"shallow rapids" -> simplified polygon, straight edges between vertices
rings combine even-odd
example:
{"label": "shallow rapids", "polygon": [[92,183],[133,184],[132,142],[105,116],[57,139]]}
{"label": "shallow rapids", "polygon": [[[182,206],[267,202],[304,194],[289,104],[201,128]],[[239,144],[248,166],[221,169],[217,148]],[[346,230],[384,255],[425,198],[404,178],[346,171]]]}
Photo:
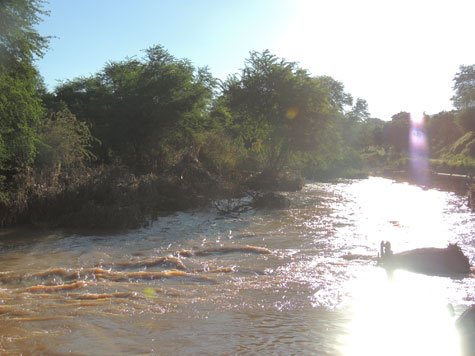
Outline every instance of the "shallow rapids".
{"label": "shallow rapids", "polygon": [[[286,194],[292,203],[288,210],[249,212],[235,217],[222,217],[215,211],[176,214],[161,218],[148,228],[119,235],[95,234],[72,234],[62,231],[3,231],[0,236],[0,354],[5,355],[113,355],[228,355],[232,354],[365,355],[459,355],[460,349],[454,319],[475,301],[475,278],[452,279],[419,275],[397,270],[391,278],[374,263],[381,240],[390,240],[394,252],[426,246],[443,247],[449,243],[458,243],[473,265],[475,261],[475,218],[467,206],[465,197],[454,193],[419,187],[382,178],[371,178],[362,180],[347,180],[334,183],[308,183],[301,192]],[[449,314],[446,307],[450,303],[455,307],[455,317]]]}

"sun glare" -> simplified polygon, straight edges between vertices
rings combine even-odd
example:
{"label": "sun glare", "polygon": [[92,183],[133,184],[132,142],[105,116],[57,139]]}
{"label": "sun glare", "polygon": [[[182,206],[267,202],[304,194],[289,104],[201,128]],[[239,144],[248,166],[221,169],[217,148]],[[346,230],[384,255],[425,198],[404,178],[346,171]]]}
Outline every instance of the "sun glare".
{"label": "sun glare", "polygon": [[426,136],[425,123],[425,113],[415,112],[410,114],[410,122],[411,124],[409,136],[410,159],[412,168],[412,174],[417,183],[423,185],[428,185],[430,179],[428,159],[428,141]]}
{"label": "sun glare", "polygon": [[[447,309],[447,304],[453,297],[453,290],[439,277],[431,277],[397,270],[390,277],[381,267],[356,273],[345,288],[352,296],[353,304],[349,306],[351,318],[346,335],[342,343],[342,354],[349,356],[394,355],[460,355],[459,341],[453,318]],[[352,234],[363,236],[375,246],[375,254],[381,240],[390,240],[395,252],[426,246],[445,247],[450,237],[450,224],[444,217],[443,211],[446,204],[445,195],[437,191],[426,191],[415,185],[401,184],[396,185],[391,181],[371,176],[368,180],[352,185],[352,191],[360,206],[353,218],[359,222],[359,229]]]}
{"label": "sun glare", "polygon": [[425,120],[425,113],[423,112],[418,111],[414,111],[410,113],[410,116],[411,124],[419,126],[419,125],[423,125]]}
{"label": "sun glare", "polygon": [[348,338],[344,344],[344,354],[349,356],[394,355],[460,355],[460,350],[457,333],[451,316],[447,309],[443,290],[425,277],[405,272],[396,272],[392,279],[384,276],[384,271],[380,270],[380,284],[374,285],[375,278],[369,278],[365,280],[359,280],[353,288],[356,289],[354,315],[349,328]]}
{"label": "sun glare", "polygon": [[425,191],[419,187],[411,185],[396,185],[391,181],[375,177],[368,179],[352,186],[352,191],[361,205],[356,218],[361,220],[357,233],[372,241],[375,251],[379,251],[379,244],[381,240],[390,240],[395,251],[400,251],[406,249],[428,246],[444,247],[448,242],[450,227],[443,217],[443,211],[446,203],[444,195],[436,191]]}

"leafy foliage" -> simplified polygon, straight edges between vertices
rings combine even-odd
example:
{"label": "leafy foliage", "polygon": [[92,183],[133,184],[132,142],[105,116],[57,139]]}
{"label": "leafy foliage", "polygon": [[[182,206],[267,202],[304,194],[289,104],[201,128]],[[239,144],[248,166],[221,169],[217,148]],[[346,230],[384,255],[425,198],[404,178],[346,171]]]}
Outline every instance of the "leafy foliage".
{"label": "leafy foliage", "polygon": [[368,110],[368,105],[366,100],[359,98],[358,97],[356,102],[352,108],[347,114],[348,118],[352,121],[357,122],[363,122],[367,121],[370,117],[370,114]]}
{"label": "leafy foliage", "polygon": [[240,128],[238,134],[248,147],[260,152],[264,158],[264,170],[275,173],[287,163],[291,153],[299,150],[308,151],[316,148],[328,123],[338,112],[346,97],[340,97],[341,93],[338,82],[332,81],[328,77],[320,78],[311,77],[306,70],[299,68],[296,63],[284,61],[264,50],[263,53],[251,52],[250,57],[246,62],[241,74],[230,77],[224,85],[223,98],[233,120],[233,125]]}
{"label": "leafy foliage", "polygon": [[460,71],[456,75],[454,79],[455,84],[454,85],[455,94],[452,99],[454,106],[458,109],[463,109],[475,107],[475,65],[460,66]]}
{"label": "leafy foliage", "polygon": [[475,131],[475,106],[471,107],[466,107],[462,109],[458,112],[456,120],[457,120],[457,124],[465,131]]}
{"label": "leafy foliage", "polygon": [[247,156],[244,147],[237,142],[232,140],[232,138],[224,132],[220,131],[206,133],[203,138],[198,156],[199,161],[211,172],[224,176],[229,176],[238,169],[245,168],[245,164]]}
{"label": "leafy foliage", "polygon": [[427,129],[429,141],[429,145],[431,152],[431,156],[435,157],[441,153],[444,149],[452,144],[463,134],[463,130],[456,124],[456,113],[452,111],[453,112],[441,112],[435,115],[428,117],[427,125]]}
{"label": "leafy foliage", "polygon": [[471,131],[460,137],[454,144],[450,146],[450,149],[448,153],[453,155],[457,155],[461,154],[465,156],[473,156],[474,152],[472,152],[473,141],[475,140],[475,133]]}
{"label": "leafy foliage", "polygon": [[42,105],[36,90],[39,83],[39,76],[32,62],[35,56],[41,56],[46,47],[47,38],[40,36],[33,27],[40,21],[40,15],[46,14],[41,10],[42,1],[32,0],[5,0],[0,3],[0,143],[0,171],[9,176],[16,170],[24,167],[32,162],[35,156],[35,128],[43,113]]}
{"label": "leafy foliage", "polygon": [[399,153],[407,153],[409,150],[409,144],[408,142],[410,126],[410,117],[409,113],[405,112],[401,112],[392,116],[392,120],[385,125],[383,135],[384,133],[384,139],[387,144],[394,148],[395,151]]}
{"label": "leafy foliage", "polygon": [[385,122],[379,119],[375,118],[368,118],[359,124],[357,128],[357,136],[356,140],[357,146],[360,150],[367,150],[371,148],[382,147],[384,142],[383,137],[383,131],[386,124]]}
{"label": "leafy foliage", "polygon": [[2,0],[0,3],[0,17],[2,21],[0,23],[0,64],[8,65],[14,62],[31,62],[35,56],[40,57],[43,55],[48,43],[48,38],[39,35],[34,26],[39,23],[42,15],[47,15],[48,13],[42,10],[44,1],[40,0]]}
{"label": "leafy foliage", "polygon": [[121,62],[109,62],[101,72],[92,77],[75,79],[64,84],[56,90],[57,100],[64,101],[76,116],[88,123],[94,136],[98,138],[103,145],[95,148],[95,154],[105,162],[117,161],[139,168],[164,168],[166,160],[167,148],[178,150],[192,143],[194,134],[202,129],[206,124],[207,107],[211,99],[214,80],[206,69],[196,69],[186,60],[177,60],[159,45],[148,49],[144,60],[127,59]]}
{"label": "leafy foliage", "polygon": [[22,63],[15,63],[15,65],[10,67],[0,66],[0,170],[4,172],[8,172],[25,166],[33,161],[35,154],[34,142],[36,137],[34,127],[38,123],[43,112],[40,100],[35,92],[35,88],[37,81],[37,75],[36,71],[30,64]]}
{"label": "leafy foliage", "polygon": [[71,166],[80,164],[93,157],[89,150],[91,146],[92,136],[89,129],[85,123],[77,120],[75,116],[67,109],[61,111],[53,114],[48,118],[43,121],[39,129],[38,156],[35,163],[40,166],[50,167],[59,166]]}
{"label": "leafy foliage", "polygon": [[457,119],[458,124],[466,131],[471,131],[475,130],[475,65],[462,65],[459,72],[456,75],[454,79],[455,84],[454,85],[455,94],[452,98],[453,104],[459,111]]}

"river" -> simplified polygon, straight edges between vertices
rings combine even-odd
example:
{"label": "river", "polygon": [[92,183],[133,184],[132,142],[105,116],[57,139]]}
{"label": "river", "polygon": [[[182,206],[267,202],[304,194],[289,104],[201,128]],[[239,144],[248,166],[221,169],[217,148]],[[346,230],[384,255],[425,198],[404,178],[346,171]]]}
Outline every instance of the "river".
{"label": "river", "polygon": [[[429,246],[444,247],[450,242],[458,244],[473,264],[475,253],[475,219],[466,203],[466,197],[442,190],[428,189],[379,177],[360,180],[344,180],[332,183],[308,183],[301,192],[286,194],[293,204],[289,210],[249,212],[234,216],[220,216],[215,211],[179,213],[161,218],[146,228],[121,234],[72,234],[62,231],[6,230],[0,237],[0,354],[7,355],[304,355],[456,355],[460,353],[454,318],[475,301],[474,278],[455,279],[431,277],[397,270],[391,278],[370,257],[376,257],[381,240],[391,240],[393,251]],[[361,254],[362,258],[351,260],[340,258],[348,253]],[[446,309],[449,302],[455,308],[455,316],[451,316]]]}

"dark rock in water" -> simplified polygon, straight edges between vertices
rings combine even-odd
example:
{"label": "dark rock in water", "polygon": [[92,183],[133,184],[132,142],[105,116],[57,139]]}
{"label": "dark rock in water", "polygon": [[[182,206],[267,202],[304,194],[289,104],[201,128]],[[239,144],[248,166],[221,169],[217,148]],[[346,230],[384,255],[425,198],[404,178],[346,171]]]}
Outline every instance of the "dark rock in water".
{"label": "dark rock in water", "polygon": [[381,255],[378,262],[381,266],[391,270],[398,269],[402,269],[418,273],[441,276],[451,276],[470,273],[470,264],[468,259],[463,253],[459,246],[455,244],[450,244],[445,248],[423,248],[415,249],[394,254],[391,250],[390,243],[381,241]]}
{"label": "dark rock in water", "polygon": [[472,306],[465,310],[459,317],[456,321],[456,326],[461,332],[466,333],[475,334],[475,307],[473,304]]}
{"label": "dark rock in water", "polygon": [[290,200],[286,197],[282,195],[273,192],[269,192],[255,198],[252,204],[255,208],[280,209],[284,209],[289,208],[290,204]]}
{"label": "dark rock in water", "polygon": [[455,325],[458,330],[461,343],[462,351],[462,355],[475,355],[475,306],[472,306],[466,310],[460,316],[456,321]]}
{"label": "dark rock in water", "polygon": [[293,173],[287,172],[278,176],[277,187],[277,191],[291,192],[301,191],[305,184],[305,179],[301,176]]}

